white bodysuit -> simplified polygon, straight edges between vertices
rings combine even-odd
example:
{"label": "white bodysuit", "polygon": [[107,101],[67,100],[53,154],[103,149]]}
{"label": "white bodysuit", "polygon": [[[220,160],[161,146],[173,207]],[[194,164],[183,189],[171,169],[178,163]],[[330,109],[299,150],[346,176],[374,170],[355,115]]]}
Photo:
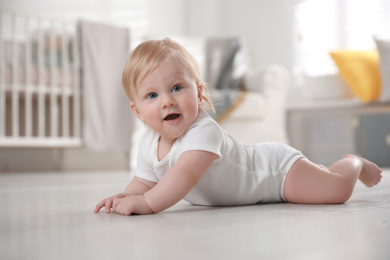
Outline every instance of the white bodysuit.
{"label": "white bodysuit", "polygon": [[285,144],[273,142],[243,145],[222,130],[218,124],[205,112],[201,111],[197,119],[182,136],[176,140],[167,156],[159,162],[157,154],[159,134],[151,130],[145,137],[140,146],[137,162],[136,176],[154,182],[158,182],[169,168],[174,165],[183,152],[191,150],[201,150],[210,152],[220,156],[212,164],[199,181],[183,199],[195,205],[244,205],[260,203],[284,201],[283,192],[284,179],[289,170],[296,161],[303,157],[302,153]]}

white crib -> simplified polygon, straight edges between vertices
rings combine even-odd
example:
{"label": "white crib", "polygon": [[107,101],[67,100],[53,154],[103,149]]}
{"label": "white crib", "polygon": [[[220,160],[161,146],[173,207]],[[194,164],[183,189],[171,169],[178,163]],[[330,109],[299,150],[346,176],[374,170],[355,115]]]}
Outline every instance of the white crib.
{"label": "white crib", "polygon": [[0,8],[0,147],[54,147],[77,146],[81,144],[81,119],[80,64],[77,29],[76,22],[71,22],[39,15]]}

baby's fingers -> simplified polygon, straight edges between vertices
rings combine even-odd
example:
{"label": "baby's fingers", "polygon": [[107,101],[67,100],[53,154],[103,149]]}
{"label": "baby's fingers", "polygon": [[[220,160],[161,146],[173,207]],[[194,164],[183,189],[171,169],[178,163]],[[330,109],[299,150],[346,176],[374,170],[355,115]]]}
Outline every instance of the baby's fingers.
{"label": "baby's fingers", "polygon": [[99,212],[101,208],[105,207],[105,209],[106,213],[110,213],[111,209],[112,202],[112,198],[109,198],[102,200],[95,208],[94,212],[97,213]]}
{"label": "baby's fingers", "polygon": [[105,200],[102,201],[96,205],[94,212],[97,213],[99,212],[101,208],[105,205]]}
{"label": "baby's fingers", "polygon": [[116,209],[114,209],[116,213],[127,216],[131,215],[131,208],[130,206],[123,203],[119,203],[115,208]]}
{"label": "baby's fingers", "polygon": [[113,204],[113,200],[114,199],[110,198],[106,200],[105,203],[104,208],[105,206],[105,211],[106,213],[110,213],[111,212],[112,202]]}
{"label": "baby's fingers", "polygon": [[120,198],[115,198],[114,196],[112,203],[112,207],[115,212],[118,205],[121,201],[122,198],[118,197]]}

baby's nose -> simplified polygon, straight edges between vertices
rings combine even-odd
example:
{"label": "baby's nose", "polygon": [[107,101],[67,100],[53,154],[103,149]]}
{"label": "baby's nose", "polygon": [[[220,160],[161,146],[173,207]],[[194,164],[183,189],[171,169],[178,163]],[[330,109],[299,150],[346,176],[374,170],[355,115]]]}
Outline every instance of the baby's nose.
{"label": "baby's nose", "polygon": [[166,107],[174,106],[176,104],[174,99],[169,95],[166,95],[163,99],[162,106],[163,108]]}

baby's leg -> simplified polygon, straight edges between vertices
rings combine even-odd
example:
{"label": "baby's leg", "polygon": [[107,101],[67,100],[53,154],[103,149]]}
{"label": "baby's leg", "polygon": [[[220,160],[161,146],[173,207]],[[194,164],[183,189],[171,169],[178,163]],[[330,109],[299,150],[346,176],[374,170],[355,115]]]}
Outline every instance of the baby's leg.
{"label": "baby's leg", "polygon": [[366,186],[372,186],[378,183],[381,177],[381,170],[373,163],[365,159],[351,155],[346,155],[340,160],[336,162],[328,169],[322,166],[317,165],[304,158],[297,161],[292,167],[286,177],[284,188],[284,197],[288,202],[297,203],[343,203],[349,199],[355,186],[357,179],[360,179]]}
{"label": "baby's leg", "polygon": [[356,158],[362,161],[363,165],[363,168],[359,176],[359,180],[363,183],[368,187],[371,187],[379,183],[382,177],[381,174],[382,170],[374,163],[364,158],[349,154],[343,156],[343,159],[348,158]]}

